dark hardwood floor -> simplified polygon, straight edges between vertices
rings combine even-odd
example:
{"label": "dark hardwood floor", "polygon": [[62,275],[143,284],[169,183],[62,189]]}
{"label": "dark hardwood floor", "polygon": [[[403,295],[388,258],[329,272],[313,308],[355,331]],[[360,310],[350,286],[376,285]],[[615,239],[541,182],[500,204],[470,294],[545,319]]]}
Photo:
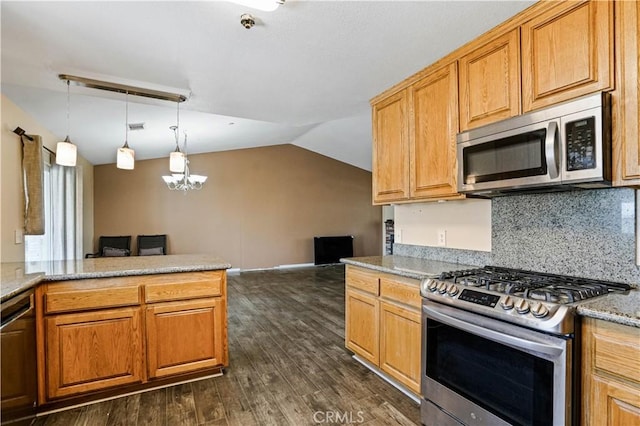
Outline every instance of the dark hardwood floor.
{"label": "dark hardwood floor", "polygon": [[315,425],[320,424],[419,425],[419,406],[390,385],[353,360],[344,346],[344,267],[340,265],[250,272],[228,275],[228,318],[230,365],[224,376],[202,380],[94,404],[38,418],[36,425],[88,425],[92,426],[121,425]]}

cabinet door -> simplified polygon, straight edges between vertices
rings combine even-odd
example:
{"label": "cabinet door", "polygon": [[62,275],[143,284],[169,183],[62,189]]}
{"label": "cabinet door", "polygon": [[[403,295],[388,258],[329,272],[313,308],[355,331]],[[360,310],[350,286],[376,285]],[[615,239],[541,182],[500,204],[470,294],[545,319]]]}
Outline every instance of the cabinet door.
{"label": "cabinet door", "polygon": [[226,308],[221,298],[212,298],[193,301],[162,303],[146,306],[147,353],[148,373],[149,378],[156,378],[208,368],[223,366],[226,362],[224,352],[224,322]]}
{"label": "cabinet door", "polygon": [[1,361],[4,365],[1,371],[0,389],[1,397],[1,408],[3,420],[16,419],[32,412],[36,399],[36,392],[37,380],[35,376],[36,368],[36,349],[35,322],[33,315],[25,315],[4,328],[0,336],[0,344]]}
{"label": "cabinet door", "polygon": [[582,95],[613,88],[613,1],[589,1],[584,3],[565,2],[523,24],[522,29],[522,69],[523,91],[523,111],[529,111],[560,102]]}
{"label": "cabinet door", "polygon": [[411,108],[410,131],[410,198],[419,198],[442,197],[457,195],[456,135],[458,131],[458,91],[456,63],[452,63],[428,76],[411,86],[409,96]]}
{"label": "cabinet door", "polygon": [[46,318],[46,360],[47,398],[63,397],[125,384],[143,382],[143,351],[141,339],[141,317],[139,308],[124,308],[119,309],[51,316]]}
{"label": "cabinet door", "polygon": [[377,366],[379,362],[379,303],[376,297],[347,288],[345,296],[345,333],[346,347],[364,359]]}
{"label": "cabinet door", "polygon": [[460,120],[460,127],[463,131],[520,114],[520,55],[519,30],[516,29],[481,46],[459,60]]}
{"label": "cabinet door", "polygon": [[412,310],[384,302],[380,302],[380,368],[387,373],[416,393],[420,394],[421,346],[421,316],[419,310]]}
{"label": "cabinet door", "polygon": [[409,150],[407,104],[407,92],[404,90],[373,105],[372,115],[373,127],[373,144],[372,173],[373,198],[374,204],[381,204],[409,199]]}
{"label": "cabinet door", "polygon": [[591,425],[614,426],[619,426],[640,425],[640,393],[637,388],[630,387],[611,380],[594,375],[592,385],[593,406],[591,410]]}
{"label": "cabinet door", "polygon": [[635,1],[621,1],[616,3],[616,64],[617,68],[616,83],[616,89],[612,96],[613,102],[613,172],[615,185],[640,185],[640,151],[639,134],[640,112],[640,88],[638,84],[640,77],[640,63],[638,59],[640,54],[640,26],[638,22],[640,18],[640,2]]}

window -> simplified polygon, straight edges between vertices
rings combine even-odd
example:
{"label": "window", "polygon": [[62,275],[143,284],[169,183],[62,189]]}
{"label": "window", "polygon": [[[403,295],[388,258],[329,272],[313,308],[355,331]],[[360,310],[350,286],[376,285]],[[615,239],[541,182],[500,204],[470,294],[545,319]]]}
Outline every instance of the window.
{"label": "window", "polygon": [[44,235],[25,235],[25,262],[76,259],[82,258],[82,176],[80,167],[70,168],[57,165],[51,161],[51,156],[46,150],[43,154],[44,168],[44,203],[45,231]]}

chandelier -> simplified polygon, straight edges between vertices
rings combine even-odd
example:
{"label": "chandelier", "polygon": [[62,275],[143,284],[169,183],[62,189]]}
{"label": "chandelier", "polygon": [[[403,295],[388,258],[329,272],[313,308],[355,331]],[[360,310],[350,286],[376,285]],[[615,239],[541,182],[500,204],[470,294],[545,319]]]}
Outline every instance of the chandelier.
{"label": "chandelier", "polygon": [[170,154],[170,172],[178,172],[170,175],[161,176],[170,190],[178,190],[183,191],[196,190],[200,190],[207,179],[207,176],[191,174],[189,168],[189,161],[187,155],[187,135],[184,131],[184,142],[182,150],[180,150],[179,143],[179,126],[171,126],[170,129],[174,131],[176,142],[176,150]]}

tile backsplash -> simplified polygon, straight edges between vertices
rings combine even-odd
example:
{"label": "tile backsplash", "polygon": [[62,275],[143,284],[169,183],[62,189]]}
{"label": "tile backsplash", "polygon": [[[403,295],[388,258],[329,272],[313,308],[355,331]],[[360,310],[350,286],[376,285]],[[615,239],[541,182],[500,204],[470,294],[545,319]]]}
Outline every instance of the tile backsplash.
{"label": "tile backsplash", "polygon": [[482,251],[457,249],[438,247],[423,246],[406,244],[394,243],[394,255],[413,257],[426,259],[437,260],[445,262],[458,263],[465,265],[482,266],[491,264],[491,253]]}
{"label": "tile backsplash", "polygon": [[635,232],[636,222],[636,194],[634,189],[622,188],[522,195],[494,198],[492,202],[492,261],[494,265],[632,283],[640,283],[640,268],[635,264],[636,252]]}
{"label": "tile backsplash", "polygon": [[394,244],[394,254],[475,265],[487,264],[545,272],[640,284],[640,269],[636,264],[636,191],[628,188],[603,189],[537,194],[526,194],[492,198],[491,203],[491,252],[400,244]]}

